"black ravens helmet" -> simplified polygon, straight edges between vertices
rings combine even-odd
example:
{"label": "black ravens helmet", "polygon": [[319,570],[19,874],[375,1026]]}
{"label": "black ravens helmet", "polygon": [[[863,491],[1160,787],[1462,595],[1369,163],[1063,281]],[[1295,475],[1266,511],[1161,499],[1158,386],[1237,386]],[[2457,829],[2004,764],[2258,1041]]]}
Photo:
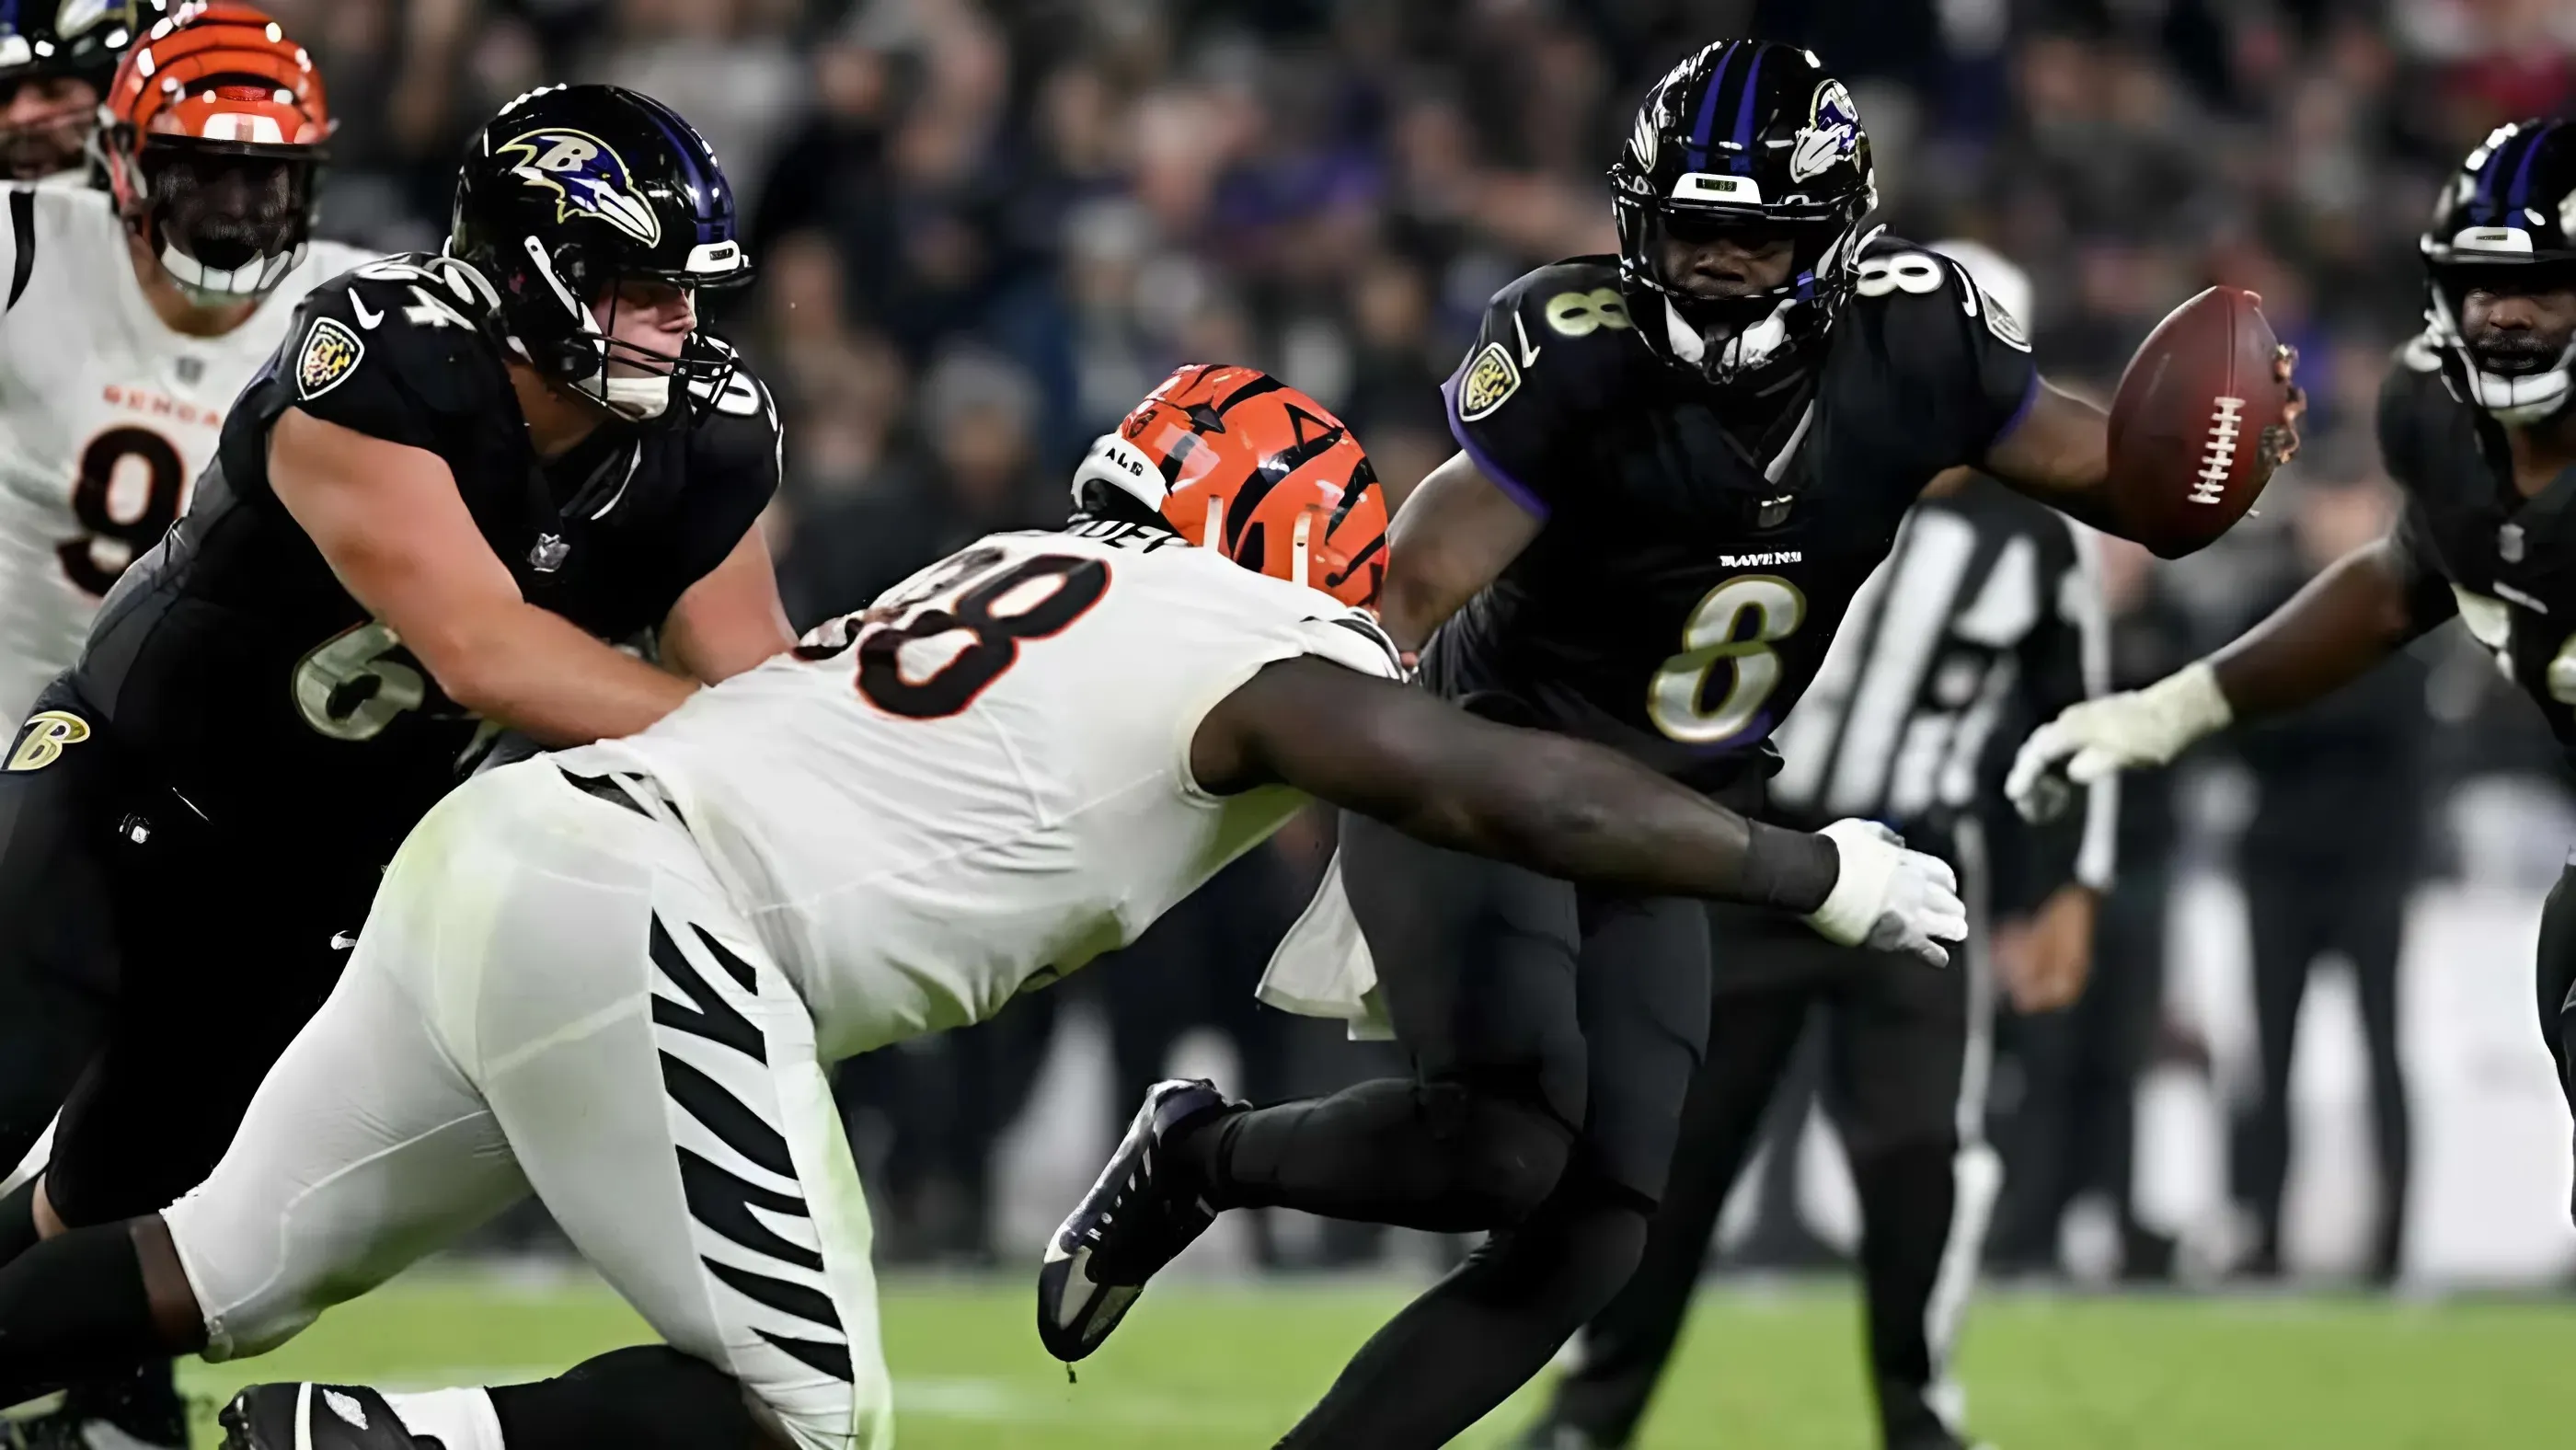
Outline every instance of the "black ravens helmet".
{"label": "black ravens helmet", "polygon": [[[1610,177],[1620,245],[1620,286],[1640,337],[1655,354],[1718,383],[1762,386],[1794,373],[1811,362],[1851,294],[1857,275],[1862,221],[1877,204],[1870,145],[1849,91],[1802,48],[1762,41],[1714,42],[1674,67],[1648,93]],[[1666,242],[1698,243],[1729,235],[1792,243],[1789,274],[1781,284],[1730,297],[1702,295],[1665,272]]]}
{"label": "black ravens helmet", "polygon": [[2464,330],[2467,299],[2472,291],[2526,292],[2576,290],[2576,124],[2535,118],[2500,126],[2467,157],[2458,175],[2443,191],[2419,247],[2428,270],[2428,339],[2441,354],[2456,387],[2501,422],[2520,425],[2546,418],[2569,402],[2576,337],[2544,338],[2522,333],[2471,339]]}
{"label": "black ravens helmet", "polygon": [[[613,340],[615,298],[627,283],[662,283],[689,291],[747,281],[751,266],[738,236],[734,196],[717,160],[696,130],[667,105],[622,87],[548,86],[506,104],[469,145],[456,191],[447,254],[473,265],[495,284],[510,342],[540,372],[627,417],[685,416],[711,404],[733,366],[730,354],[692,339],[679,357]],[[690,407],[670,409],[675,378]]]}
{"label": "black ravens helmet", "polygon": [[159,0],[0,0],[0,116],[0,180],[31,180],[82,167],[99,104],[123,54],[164,8]]}

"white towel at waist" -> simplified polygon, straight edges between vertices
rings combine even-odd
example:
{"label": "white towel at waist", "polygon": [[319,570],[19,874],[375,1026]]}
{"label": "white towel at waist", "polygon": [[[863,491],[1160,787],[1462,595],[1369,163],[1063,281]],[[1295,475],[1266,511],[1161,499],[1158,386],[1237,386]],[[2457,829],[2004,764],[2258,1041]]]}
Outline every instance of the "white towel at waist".
{"label": "white towel at waist", "polygon": [[1344,1021],[1353,1040],[1387,1040],[1394,1034],[1383,1012],[1373,959],[1344,892],[1339,852],[1335,851],[1312,900],[1283,937],[1255,991],[1265,1005],[1296,1014]]}

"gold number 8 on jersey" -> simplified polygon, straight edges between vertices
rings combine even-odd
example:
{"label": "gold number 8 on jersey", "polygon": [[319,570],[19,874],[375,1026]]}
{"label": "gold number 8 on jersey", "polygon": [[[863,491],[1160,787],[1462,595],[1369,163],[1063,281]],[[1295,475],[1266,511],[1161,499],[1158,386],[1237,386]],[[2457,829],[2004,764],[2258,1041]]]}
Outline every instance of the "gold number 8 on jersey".
{"label": "gold number 8 on jersey", "polygon": [[1585,292],[1569,291],[1552,296],[1545,305],[1545,317],[1553,331],[1569,338],[1585,336],[1603,327],[1626,329],[1631,326],[1623,299],[1617,289],[1604,287]]}
{"label": "gold number 8 on jersey", "polygon": [[[1685,625],[1682,651],[1666,660],[1649,685],[1646,716],[1668,738],[1694,745],[1718,744],[1744,732],[1783,678],[1782,664],[1773,646],[1795,632],[1803,622],[1807,602],[1795,585],[1775,575],[1743,575],[1726,580],[1703,597]],[[1729,668],[1732,676],[1722,696],[1712,705],[1703,705],[1719,668]]]}

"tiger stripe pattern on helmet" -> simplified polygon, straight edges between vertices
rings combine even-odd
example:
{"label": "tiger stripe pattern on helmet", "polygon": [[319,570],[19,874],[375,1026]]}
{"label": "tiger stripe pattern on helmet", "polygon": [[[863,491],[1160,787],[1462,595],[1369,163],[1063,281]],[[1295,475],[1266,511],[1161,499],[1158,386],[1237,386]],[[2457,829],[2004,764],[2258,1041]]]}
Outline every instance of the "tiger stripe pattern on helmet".
{"label": "tiger stripe pattern on helmet", "polygon": [[1316,400],[1267,373],[1248,367],[1201,364],[1182,368],[1149,393],[1115,433],[1101,438],[1073,482],[1078,508],[1094,485],[1112,486],[1147,506],[1192,543],[1217,549],[1245,568],[1322,590],[1348,605],[1374,607],[1385,572],[1388,511],[1373,465],[1348,427]]}

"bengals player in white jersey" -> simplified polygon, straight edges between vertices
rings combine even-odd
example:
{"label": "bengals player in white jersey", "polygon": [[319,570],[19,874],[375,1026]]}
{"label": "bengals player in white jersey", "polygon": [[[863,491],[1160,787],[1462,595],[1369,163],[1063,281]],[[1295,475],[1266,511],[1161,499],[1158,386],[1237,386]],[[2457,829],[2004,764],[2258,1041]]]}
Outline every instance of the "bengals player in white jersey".
{"label": "bengals player in white jersey", "polygon": [[101,600],[130,562],[154,545],[185,508],[191,483],[213,455],[226,409],[282,340],[306,291],[374,256],[336,243],[311,241],[315,186],[331,124],[323,84],[307,53],[265,14],[241,3],[186,4],[127,48],[101,107],[108,121],[94,139],[109,189],[50,185],[7,188],[0,214],[0,719],[14,727],[43,686],[74,662]]}
{"label": "bengals player in white jersey", "polygon": [[1759,826],[1605,748],[1486,722],[1403,683],[1396,651],[1367,610],[1384,566],[1386,511],[1368,459],[1315,401],[1251,369],[1193,366],[1167,380],[1080,468],[1070,528],[989,536],[780,658],[705,690],[643,733],[497,769],[462,787],[422,820],[392,865],[338,989],[269,1075],[220,1167],[164,1214],[63,1234],[0,1270],[0,1401],[152,1351],[260,1354],[457,1231],[532,1191],[664,1339],[532,1385],[384,1396],[363,1386],[256,1385],[223,1412],[236,1450],[534,1450],[887,1446],[893,1412],[877,1334],[866,1209],[823,1071],[834,1058],[980,1019],[1141,934],[1159,914],[1319,796],[1437,844],[1588,882],[1762,903],[1804,915],[1823,933],[1932,957],[1965,929],[1948,868],[1855,821],[1813,835]]}

